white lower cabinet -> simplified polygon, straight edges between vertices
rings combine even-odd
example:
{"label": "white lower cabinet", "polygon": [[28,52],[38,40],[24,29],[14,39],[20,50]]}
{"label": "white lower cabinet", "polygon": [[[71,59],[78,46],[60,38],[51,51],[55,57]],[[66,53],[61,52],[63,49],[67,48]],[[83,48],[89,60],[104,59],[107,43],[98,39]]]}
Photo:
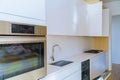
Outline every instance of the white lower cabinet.
{"label": "white lower cabinet", "polygon": [[102,17],[103,15],[102,19],[103,23],[103,27],[102,32],[103,30],[102,35],[105,36],[109,36],[109,32],[110,28],[109,30],[110,24],[110,18],[109,9],[103,9],[103,13]]}
{"label": "white lower cabinet", "polygon": [[[85,74],[91,73],[90,74],[90,80],[92,80],[97,77],[101,75],[102,73],[103,75],[103,73],[106,69],[106,57],[105,53],[100,53],[95,56],[91,58],[89,58],[90,62],[87,64],[86,62],[83,66],[82,62],[78,64],[71,65],[60,70],[59,70],[56,72],[52,74],[51,72],[51,74],[46,76],[45,78],[39,80],[83,80],[82,77],[85,76],[87,75]],[[82,68],[84,69],[87,71],[84,71],[84,75],[82,73]],[[89,69],[88,67],[90,67],[90,70],[91,71],[85,69],[88,68]],[[87,61],[89,60],[84,60]],[[82,67],[81,65],[82,63]],[[86,72],[88,71],[88,73]],[[86,80],[85,78],[84,80]],[[91,65],[88,65],[89,64]],[[84,68],[83,67],[84,65]]]}
{"label": "white lower cabinet", "polygon": [[46,76],[45,78],[39,80],[81,80],[81,64],[76,64],[74,65],[73,65],[58,71],[52,74]]}
{"label": "white lower cabinet", "polygon": [[90,59],[90,76],[91,80],[101,75],[102,73],[103,75],[103,73],[106,69],[106,60],[105,53],[101,54],[100,54]]}
{"label": "white lower cabinet", "polygon": [[73,73],[63,80],[81,80],[81,70],[80,70],[78,71],[77,71]]}

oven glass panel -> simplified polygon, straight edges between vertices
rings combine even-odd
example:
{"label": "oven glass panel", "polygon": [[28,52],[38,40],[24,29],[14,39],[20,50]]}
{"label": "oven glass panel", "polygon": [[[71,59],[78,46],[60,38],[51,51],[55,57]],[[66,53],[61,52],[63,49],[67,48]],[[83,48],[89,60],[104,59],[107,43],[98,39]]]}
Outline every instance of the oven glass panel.
{"label": "oven glass panel", "polygon": [[40,43],[32,43],[16,44],[0,44],[0,80],[14,76],[27,72],[33,70],[44,67],[44,43],[42,42]]}
{"label": "oven glass panel", "polygon": [[34,26],[22,25],[16,24],[12,24],[12,33],[23,33],[30,34],[34,34]]}

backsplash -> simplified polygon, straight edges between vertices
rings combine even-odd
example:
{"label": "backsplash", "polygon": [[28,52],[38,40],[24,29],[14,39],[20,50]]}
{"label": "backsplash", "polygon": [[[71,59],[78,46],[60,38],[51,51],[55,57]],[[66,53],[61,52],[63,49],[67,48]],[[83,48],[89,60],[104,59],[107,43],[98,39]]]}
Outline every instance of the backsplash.
{"label": "backsplash", "polygon": [[51,58],[52,50],[52,46],[56,44],[59,44],[60,48],[59,47],[55,47],[54,53],[55,55],[55,60],[61,60],[63,58],[71,56],[77,54],[79,54],[88,49],[92,48],[92,39],[88,37],[80,37],[66,36],[47,36],[47,62],[50,63],[51,61],[50,56]]}

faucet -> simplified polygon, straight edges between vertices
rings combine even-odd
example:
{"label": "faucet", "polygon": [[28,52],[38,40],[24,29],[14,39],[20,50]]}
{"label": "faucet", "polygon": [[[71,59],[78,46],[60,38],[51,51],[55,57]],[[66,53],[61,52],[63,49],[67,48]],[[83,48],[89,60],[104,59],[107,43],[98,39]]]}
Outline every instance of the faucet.
{"label": "faucet", "polygon": [[55,47],[59,47],[59,49],[61,49],[59,45],[60,44],[56,44],[52,46],[52,53],[51,60],[54,61],[55,61],[54,50],[55,52]]}

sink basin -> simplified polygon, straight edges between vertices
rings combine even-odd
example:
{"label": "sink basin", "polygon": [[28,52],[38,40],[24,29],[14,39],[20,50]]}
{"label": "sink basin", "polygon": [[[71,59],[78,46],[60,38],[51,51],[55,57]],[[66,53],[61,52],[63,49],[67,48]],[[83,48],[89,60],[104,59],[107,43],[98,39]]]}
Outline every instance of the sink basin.
{"label": "sink basin", "polygon": [[73,61],[70,61],[62,60],[60,61],[56,61],[58,62],[51,63],[51,65],[60,66],[61,67],[71,63],[73,63]]}

